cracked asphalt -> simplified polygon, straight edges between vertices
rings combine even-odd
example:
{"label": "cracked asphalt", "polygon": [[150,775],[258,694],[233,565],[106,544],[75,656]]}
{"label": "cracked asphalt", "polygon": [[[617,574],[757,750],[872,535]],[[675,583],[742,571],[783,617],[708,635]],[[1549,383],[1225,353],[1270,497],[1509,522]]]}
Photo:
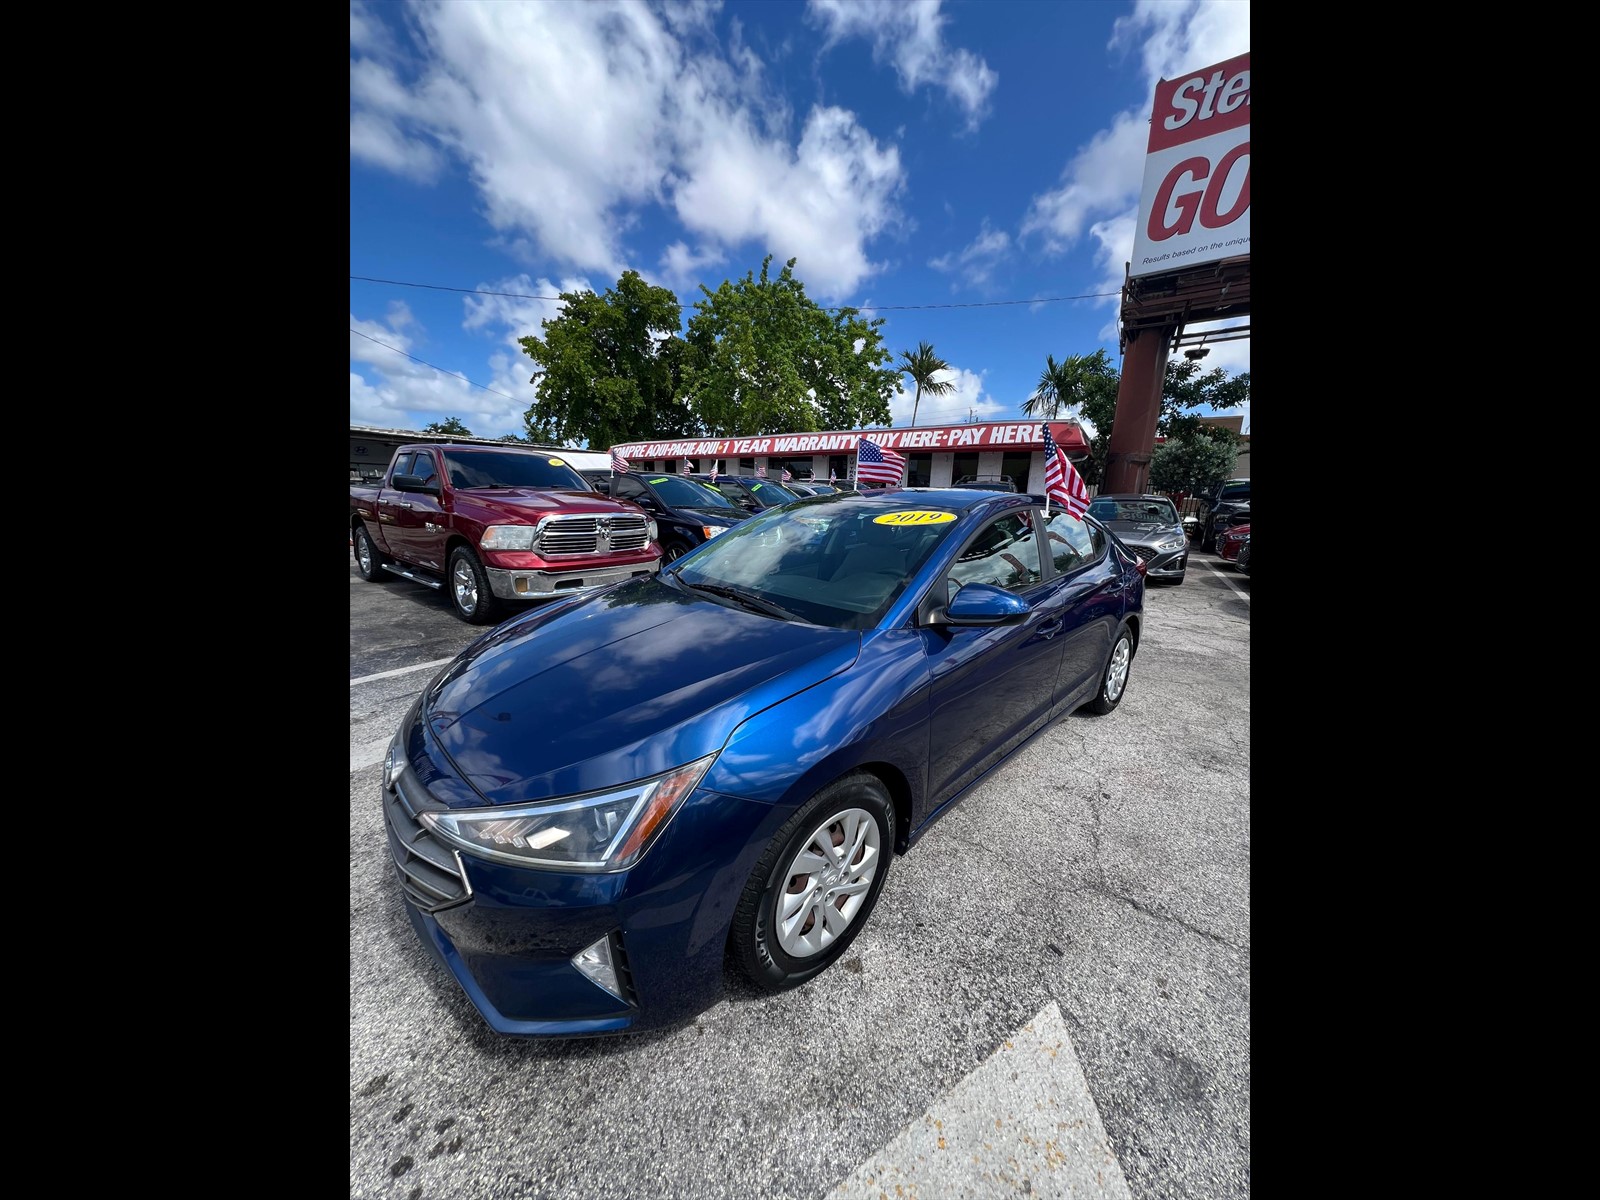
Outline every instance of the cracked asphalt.
{"label": "cracked asphalt", "polygon": [[[551,1043],[512,1041],[492,1035],[454,983],[415,942],[394,883],[378,809],[379,748],[435,668],[406,669],[452,655],[477,633],[451,616],[445,596],[405,581],[366,584],[351,570],[351,1196],[356,1197],[567,1197],[822,1198],[870,1159],[911,1143],[906,1132],[945,1099],[987,1095],[961,1083],[1053,1002],[1133,1197],[1248,1197],[1250,1168],[1249,579],[1197,551],[1182,586],[1147,588],[1145,631],[1122,706],[1106,718],[1079,713],[1056,722],[984,780],[905,857],[894,859],[878,908],[844,960],[809,985],[778,996],[758,995],[730,974],[726,999],[683,1028],[637,1038]],[[1023,1180],[1014,1192],[1053,1192]]]}

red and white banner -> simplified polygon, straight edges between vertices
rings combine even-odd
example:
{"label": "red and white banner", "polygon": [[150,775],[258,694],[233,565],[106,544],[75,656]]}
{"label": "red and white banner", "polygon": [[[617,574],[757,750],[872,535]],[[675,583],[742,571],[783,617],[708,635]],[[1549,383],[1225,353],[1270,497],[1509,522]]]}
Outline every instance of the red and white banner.
{"label": "red and white banner", "polygon": [[[966,424],[947,427],[918,427],[871,431],[838,431],[743,438],[620,444],[610,449],[628,458],[648,460],[688,457],[697,458],[854,454],[862,437],[868,437],[881,447],[904,453],[1002,449],[1020,451],[1044,448],[1043,422]],[[1069,422],[1057,422],[1053,424],[1055,442],[1071,456],[1085,454],[1090,449],[1077,424]]]}
{"label": "red and white banner", "polygon": [[1250,254],[1250,66],[1248,53],[1157,85],[1130,272],[1135,277],[1191,267],[1200,263]]}

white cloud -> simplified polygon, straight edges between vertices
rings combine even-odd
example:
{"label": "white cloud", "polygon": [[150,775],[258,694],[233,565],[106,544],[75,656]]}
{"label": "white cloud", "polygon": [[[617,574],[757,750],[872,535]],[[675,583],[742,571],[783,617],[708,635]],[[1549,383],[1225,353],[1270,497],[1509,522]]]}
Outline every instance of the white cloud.
{"label": "white cloud", "polygon": [[1073,245],[1087,224],[1096,216],[1114,212],[1139,198],[1148,136],[1147,114],[1131,111],[1117,114],[1109,128],[1100,131],[1076,153],[1063,171],[1061,187],[1034,197],[1021,227],[1022,235],[1041,234],[1048,252],[1059,252]]}
{"label": "white cloud", "polygon": [[456,417],[477,436],[492,437],[524,432],[523,411],[533,403],[533,390],[527,381],[534,367],[526,355],[495,355],[490,358],[492,377],[487,385],[506,395],[499,395],[414,359],[429,359],[421,331],[405,304],[395,303],[383,322],[351,316],[350,423],[388,428],[420,430],[426,425]]}
{"label": "white cloud", "polygon": [[962,423],[971,413],[981,420],[1003,412],[1006,407],[985,392],[983,373],[957,368],[935,373],[935,381],[948,381],[955,385],[955,392],[934,396],[924,392],[920,404],[916,404],[916,386],[909,376],[901,376],[901,389],[890,401],[893,426],[898,428],[911,426],[914,407],[918,426]]}
{"label": "white cloud", "polygon": [[457,3],[407,9],[420,59],[403,65],[369,54],[363,15],[352,13],[352,156],[379,168],[426,180],[447,154],[465,164],[482,199],[484,216],[511,250],[546,254],[572,267],[616,279],[630,259],[626,238],[647,206],[664,206],[701,242],[694,255],[676,254],[666,264],[686,270],[747,242],[781,259],[799,257],[798,272],[819,295],[841,298],[878,269],[866,252],[867,241],[903,220],[895,203],[905,177],[896,148],[880,146],[845,109],[812,110],[796,143],[782,95],[764,87],[761,65],[736,31],[726,55],[712,43],[714,3],[655,10],[641,5]]}
{"label": "white cloud", "polygon": [[1156,81],[1170,78],[1238,55],[1250,49],[1250,0],[1136,0],[1133,13],[1116,21],[1111,42],[1113,48],[1134,46],[1140,54],[1152,100]]}
{"label": "white cloud", "polygon": [[942,272],[952,272],[959,268],[963,270],[963,282],[970,287],[981,287],[989,282],[996,267],[1010,255],[1011,239],[1005,231],[992,229],[986,218],[976,239],[958,253],[949,253],[929,261],[927,265]]}
{"label": "white cloud", "polygon": [[829,47],[850,36],[871,40],[874,61],[891,61],[904,90],[909,93],[924,85],[942,87],[967,115],[967,130],[975,130],[988,113],[988,100],[999,78],[983,59],[964,49],[952,49],[944,43],[943,28],[949,20],[941,14],[941,0],[809,0],[808,17],[826,30]]}

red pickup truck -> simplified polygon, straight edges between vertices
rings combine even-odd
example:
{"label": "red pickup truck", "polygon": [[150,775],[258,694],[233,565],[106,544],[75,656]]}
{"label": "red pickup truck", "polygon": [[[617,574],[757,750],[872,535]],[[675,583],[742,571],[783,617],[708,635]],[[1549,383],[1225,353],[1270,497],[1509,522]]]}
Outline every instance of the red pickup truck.
{"label": "red pickup truck", "polygon": [[398,447],[379,486],[351,486],[350,537],[359,574],[370,582],[390,573],[448,591],[458,616],[473,624],[490,624],[500,616],[503,601],[543,599],[598,588],[655,571],[661,562],[655,521],[638,506],[601,495],[558,454],[521,449],[450,444],[413,444]]}

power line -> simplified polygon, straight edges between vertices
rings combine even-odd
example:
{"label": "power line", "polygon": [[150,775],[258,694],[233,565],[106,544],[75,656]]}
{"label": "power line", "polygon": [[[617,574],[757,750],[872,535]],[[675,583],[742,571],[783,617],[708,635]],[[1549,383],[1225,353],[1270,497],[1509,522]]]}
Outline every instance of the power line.
{"label": "power line", "polygon": [[[865,312],[969,308],[1039,304],[1120,295],[1121,290],[1077,295],[1001,301],[904,305],[880,305],[818,306],[828,310],[837,311],[846,307]],[[498,297],[552,301],[559,301],[563,297],[522,294],[382,279],[352,275],[349,279],[391,285]]]}
{"label": "power line", "polygon": [[518,398],[478,383],[463,375],[437,366],[354,329],[350,329],[352,333],[414,361],[435,370],[462,380],[474,386],[519,403]]}

